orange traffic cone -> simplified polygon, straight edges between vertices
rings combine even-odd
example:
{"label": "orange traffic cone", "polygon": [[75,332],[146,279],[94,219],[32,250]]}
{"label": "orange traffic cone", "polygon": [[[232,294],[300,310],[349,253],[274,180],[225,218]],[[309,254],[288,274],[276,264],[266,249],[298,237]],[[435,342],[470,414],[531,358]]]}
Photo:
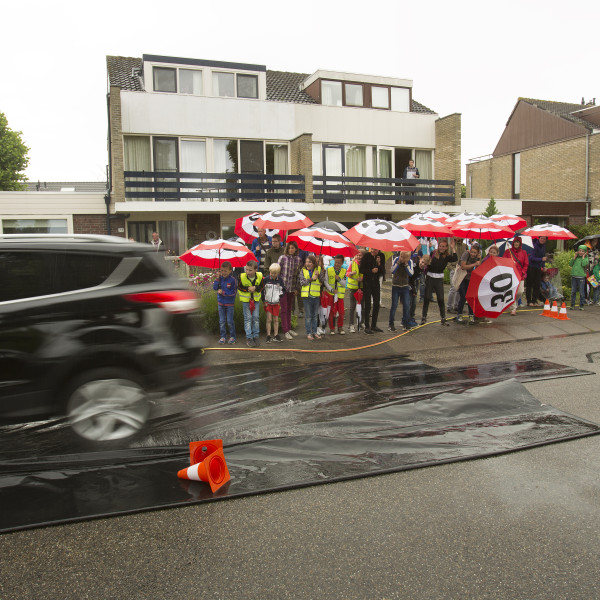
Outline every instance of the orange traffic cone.
{"label": "orange traffic cone", "polygon": [[217,450],[198,463],[179,471],[178,478],[196,481],[203,481],[209,484],[213,493],[216,491],[230,480],[230,476],[223,453],[222,449]]}
{"label": "orange traffic cone", "polygon": [[541,316],[545,316],[547,317],[551,316],[551,311],[550,304],[548,299],[546,299],[543,312],[542,314],[541,312]]}
{"label": "orange traffic cone", "polygon": [[217,439],[215,440],[210,440],[190,442],[189,446],[190,456],[190,465],[194,465],[202,461],[207,457],[218,449],[223,449],[223,443],[222,439]]}
{"label": "orange traffic cone", "polygon": [[570,320],[570,319],[567,315],[566,305],[565,302],[563,302],[558,316],[558,320]]}
{"label": "orange traffic cone", "polygon": [[554,318],[558,319],[558,312],[557,301],[554,301],[552,305],[552,306],[549,317]]}

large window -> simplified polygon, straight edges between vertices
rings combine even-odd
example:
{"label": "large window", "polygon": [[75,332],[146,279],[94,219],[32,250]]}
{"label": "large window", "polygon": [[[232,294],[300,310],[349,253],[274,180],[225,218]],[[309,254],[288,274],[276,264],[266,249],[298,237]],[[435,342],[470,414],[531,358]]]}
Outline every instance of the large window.
{"label": "large window", "polygon": [[378,108],[389,109],[389,88],[386,87],[372,86],[371,90],[372,98],[372,108]]}
{"label": "large window", "polygon": [[185,238],[185,223],[182,219],[175,221],[158,221],[158,233],[164,244],[166,254],[175,256],[179,256],[184,253],[186,249]]}
{"label": "large window", "polygon": [[154,91],[161,92],[168,92],[175,93],[177,92],[176,77],[176,68],[153,67],[153,75]]}
{"label": "large window", "polygon": [[237,97],[242,98],[258,98],[258,77],[255,75],[237,74]]}
{"label": "large window", "polygon": [[[155,171],[162,172],[178,172],[178,153],[177,149],[178,143],[178,138],[153,137],[154,147],[154,165]],[[157,177],[156,182],[163,182],[171,184],[167,186],[156,186],[156,191],[162,193],[179,192],[178,186],[173,184],[177,182],[177,179],[171,178]],[[168,197],[156,198],[156,200],[177,200],[176,196]]]}
{"label": "large window", "polygon": [[179,77],[180,93],[185,94],[202,95],[203,91],[202,74],[202,70],[180,69],[179,72]]}
{"label": "large window", "polygon": [[521,167],[520,162],[520,153],[514,153],[513,156],[513,199],[520,199],[520,171]]}
{"label": "large window", "polygon": [[345,94],[346,98],[345,101],[346,105],[363,107],[363,86],[359,84],[345,84]]}
{"label": "large window", "polygon": [[180,144],[181,152],[181,171],[185,173],[206,173],[206,142],[203,140],[181,140]]}
{"label": "large window", "polygon": [[3,234],[27,234],[48,233],[59,234],[68,232],[67,219],[4,219],[2,222]]}
{"label": "large window", "polygon": [[237,140],[228,140],[218,139],[214,141],[214,173],[238,173],[238,159]]}
{"label": "large window", "polygon": [[409,89],[405,88],[391,87],[391,108],[393,111],[406,112],[410,112],[410,93]]}
{"label": "large window", "polygon": [[322,104],[332,106],[342,106],[342,82],[337,82],[324,80],[321,81],[322,99]]}
{"label": "large window", "polygon": [[233,73],[213,72],[213,95],[223,97],[235,97],[235,77]]}
{"label": "large window", "polygon": [[288,146],[284,144],[266,144],[266,174],[288,174]]}
{"label": "large window", "polygon": [[[150,138],[142,136],[124,136],[124,171],[152,171],[151,164]],[[127,191],[141,192],[144,191],[151,191],[151,187],[134,186],[136,187],[128,187]],[[150,182],[151,178],[145,178],[140,177],[127,179],[132,182],[146,181]],[[146,200],[143,198],[131,198],[131,200]]]}
{"label": "large window", "polygon": [[312,144],[312,170],[313,176],[318,176],[322,175],[322,149],[321,144]]}

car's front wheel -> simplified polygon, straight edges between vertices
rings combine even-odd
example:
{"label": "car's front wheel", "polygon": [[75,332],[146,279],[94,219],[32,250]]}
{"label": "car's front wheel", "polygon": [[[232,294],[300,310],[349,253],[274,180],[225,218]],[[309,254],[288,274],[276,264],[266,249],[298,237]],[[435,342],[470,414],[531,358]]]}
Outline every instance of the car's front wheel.
{"label": "car's front wheel", "polygon": [[125,441],[133,437],[143,429],[148,421],[150,410],[147,393],[142,384],[138,375],[130,370],[118,368],[103,368],[85,372],[72,381],[67,390],[65,408],[66,415],[72,430],[78,437],[87,442],[106,446]]}

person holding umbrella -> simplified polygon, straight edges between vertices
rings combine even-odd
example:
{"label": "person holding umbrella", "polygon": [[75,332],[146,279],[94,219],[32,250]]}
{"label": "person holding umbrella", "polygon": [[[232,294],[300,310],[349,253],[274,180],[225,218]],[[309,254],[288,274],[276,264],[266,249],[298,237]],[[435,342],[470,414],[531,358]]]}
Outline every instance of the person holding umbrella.
{"label": "person holding umbrella", "polygon": [[261,227],[257,228],[258,238],[254,239],[251,246],[251,250],[254,255],[259,266],[258,270],[262,273],[264,268],[264,264],[266,253],[272,246],[272,237],[266,235],[266,229]]}
{"label": "person holding umbrella", "polygon": [[359,288],[362,289],[363,281],[363,276],[360,272],[360,263],[363,257],[366,252],[366,248],[359,246],[358,251],[351,263],[346,273],[347,279],[347,285],[349,305],[349,332],[353,334],[356,330],[354,325],[355,321],[357,302],[356,293]]}
{"label": "person holding umbrella", "polygon": [[455,243],[453,238],[450,239],[450,249],[452,253],[449,252],[449,245],[447,240],[441,240],[436,250],[431,255],[431,262],[426,275],[426,282],[422,314],[421,325],[426,324],[429,303],[433,293],[435,291],[441,318],[441,325],[445,326],[449,326],[446,317],[444,297],[444,270],[449,262],[456,262],[458,259],[455,252]]}
{"label": "person holding umbrella", "polygon": [[[471,245],[469,250],[464,252],[460,259],[459,268],[467,273],[461,282],[458,290],[459,296],[456,321],[460,323],[464,322],[462,314],[466,298],[467,289],[469,285],[472,271],[481,264],[480,245],[476,242]],[[469,323],[475,323],[473,310],[470,304],[467,304],[469,315]]]}
{"label": "person holding umbrella", "polygon": [[321,288],[323,283],[325,274],[318,264],[316,256],[311,254],[305,259],[305,264],[300,273],[299,279],[301,287],[301,295],[304,301],[305,313],[305,324],[308,340],[320,339],[321,335],[317,333],[317,328],[318,310],[320,303]]}
{"label": "person holding umbrella", "polygon": [[228,344],[236,344],[236,333],[234,321],[234,304],[237,291],[237,281],[232,275],[232,264],[228,261],[224,261],[221,265],[220,272],[220,276],[213,284],[213,289],[217,291],[218,297],[218,310],[220,330],[220,335],[219,344],[225,344],[227,340],[227,325],[229,328],[229,336]]}
{"label": "person holding umbrella", "polygon": [[522,247],[522,241],[521,237],[517,236],[513,238],[512,244],[512,248],[507,248],[503,256],[505,258],[511,258],[515,264],[521,278],[515,297],[513,307],[510,314],[515,317],[517,308],[518,303],[522,296],[524,287],[524,282],[528,272],[529,262],[527,252]]}
{"label": "person holding umbrella", "polygon": [[385,274],[385,255],[376,248],[371,247],[369,252],[365,253],[361,261],[359,270],[363,277],[364,306],[365,312],[365,333],[370,334],[384,331],[377,326],[377,321],[380,305],[380,276]]}
{"label": "person holding umbrella", "polygon": [[525,283],[527,306],[534,307],[540,306],[537,300],[542,300],[540,286],[541,282],[542,270],[547,260],[546,245],[547,237],[541,236],[538,238],[533,238],[533,249],[528,253],[529,265],[527,272],[527,277]]}

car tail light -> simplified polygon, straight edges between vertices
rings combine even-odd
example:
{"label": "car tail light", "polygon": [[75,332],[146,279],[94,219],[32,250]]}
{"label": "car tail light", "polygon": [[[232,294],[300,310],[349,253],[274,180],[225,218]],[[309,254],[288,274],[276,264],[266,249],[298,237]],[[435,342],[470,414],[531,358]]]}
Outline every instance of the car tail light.
{"label": "car tail light", "polygon": [[156,304],[165,310],[171,313],[187,313],[194,312],[198,307],[198,299],[195,293],[191,291],[178,290],[166,291],[131,294],[123,296],[128,300],[134,302],[150,304]]}

